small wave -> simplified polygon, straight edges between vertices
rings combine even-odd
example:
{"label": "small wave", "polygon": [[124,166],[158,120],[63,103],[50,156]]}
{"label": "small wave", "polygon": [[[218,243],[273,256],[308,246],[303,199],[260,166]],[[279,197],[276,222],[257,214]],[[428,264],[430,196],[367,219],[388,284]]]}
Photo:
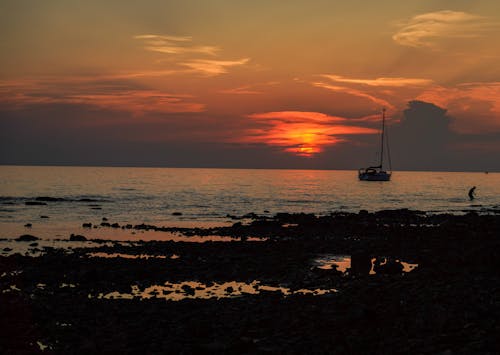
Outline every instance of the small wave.
{"label": "small wave", "polygon": [[288,200],[285,202],[289,203],[300,204],[308,204],[317,203],[317,201],[309,200]]}
{"label": "small wave", "polygon": [[0,208],[0,212],[11,213],[17,212],[15,211],[17,210],[9,209]]}

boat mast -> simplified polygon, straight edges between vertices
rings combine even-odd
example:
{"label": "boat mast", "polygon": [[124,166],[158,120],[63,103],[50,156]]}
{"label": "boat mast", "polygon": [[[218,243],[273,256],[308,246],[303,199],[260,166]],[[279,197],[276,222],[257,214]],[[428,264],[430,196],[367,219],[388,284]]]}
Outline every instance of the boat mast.
{"label": "boat mast", "polygon": [[386,112],[385,106],[382,110],[382,115],[383,113],[382,120],[382,125],[381,144],[381,148],[380,165],[380,169],[382,169],[383,160],[384,148],[384,139],[385,121],[385,110]]}

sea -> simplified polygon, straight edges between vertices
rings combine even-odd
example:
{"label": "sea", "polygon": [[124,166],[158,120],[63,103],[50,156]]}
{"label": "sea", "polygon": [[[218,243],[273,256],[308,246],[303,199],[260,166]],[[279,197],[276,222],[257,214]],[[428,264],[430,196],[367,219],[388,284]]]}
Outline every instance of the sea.
{"label": "sea", "polygon": [[[500,213],[500,173],[470,172],[430,172],[394,171],[391,182],[366,182],[357,180],[357,171],[233,169],[105,167],[9,166],[0,166],[0,238],[15,238],[25,233],[44,238],[67,238],[71,233],[89,235],[98,238],[137,238],[134,231],[110,228],[84,229],[82,223],[98,225],[104,220],[122,225],[149,224],[170,227],[208,227],[230,225],[239,217],[252,213],[265,216],[272,216],[278,213],[311,213],[323,215],[339,212],[373,211],[405,208],[433,213],[463,214],[472,211],[483,214]],[[146,237],[153,240],[165,238],[160,232],[153,232]],[[469,200],[468,190],[476,185],[476,199]]]}

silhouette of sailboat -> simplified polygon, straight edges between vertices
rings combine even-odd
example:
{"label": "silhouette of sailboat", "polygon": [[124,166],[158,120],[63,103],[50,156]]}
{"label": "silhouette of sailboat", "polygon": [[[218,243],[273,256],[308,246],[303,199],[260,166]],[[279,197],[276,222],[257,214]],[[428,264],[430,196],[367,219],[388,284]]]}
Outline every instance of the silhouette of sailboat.
{"label": "silhouette of sailboat", "polygon": [[387,147],[389,158],[389,172],[384,170],[383,169],[384,148],[385,128],[385,107],[382,110],[382,123],[381,140],[380,163],[378,166],[371,166],[367,168],[363,168],[359,169],[358,174],[359,180],[364,181],[390,181],[391,175],[390,157],[388,144]]}

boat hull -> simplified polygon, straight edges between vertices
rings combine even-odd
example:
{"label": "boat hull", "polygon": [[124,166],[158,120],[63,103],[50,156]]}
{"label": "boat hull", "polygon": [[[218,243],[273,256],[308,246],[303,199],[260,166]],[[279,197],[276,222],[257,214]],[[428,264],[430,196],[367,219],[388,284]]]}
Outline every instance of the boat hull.
{"label": "boat hull", "polygon": [[370,173],[364,173],[360,172],[358,176],[359,176],[359,180],[364,181],[390,181],[391,175],[391,173],[384,172]]}

